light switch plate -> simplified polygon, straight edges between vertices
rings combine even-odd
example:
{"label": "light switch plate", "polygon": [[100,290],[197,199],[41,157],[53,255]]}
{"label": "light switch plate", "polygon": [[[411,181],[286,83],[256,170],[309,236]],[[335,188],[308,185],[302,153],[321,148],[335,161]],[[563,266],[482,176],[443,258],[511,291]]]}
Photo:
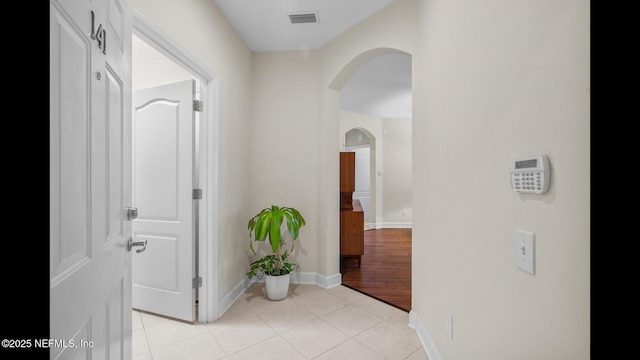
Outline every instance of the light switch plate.
{"label": "light switch plate", "polygon": [[517,266],[521,269],[532,274],[535,274],[535,234],[533,233],[517,229],[515,239],[515,247]]}

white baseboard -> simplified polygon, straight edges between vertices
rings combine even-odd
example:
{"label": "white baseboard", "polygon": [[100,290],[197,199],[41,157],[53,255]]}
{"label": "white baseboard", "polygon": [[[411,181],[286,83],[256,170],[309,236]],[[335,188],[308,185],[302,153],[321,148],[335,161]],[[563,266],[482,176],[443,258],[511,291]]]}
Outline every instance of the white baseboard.
{"label": "white baseboard", "polygon": [[341,284],[341,275],[340,273],[329,276],[325,276],[314,272],[301,272],[292,274],[291,279],[291,283],[304,284],[314,284],[321,287],[325,289],[329,289],[333,287],[337,286]]}
{"label": "white baseboard", "polygon": [[253,281],[248,278],[249,277],[244,277],[236,286],[220,300],[217,307],[220,311],[217,311],[217,316],[216,320],[220,318],[233,304],[240,296],[249,286]]}
{"label": "white baseboard", "polygon": [[[328,277],[314,272],[300,272],[291,274],[290,283],[299,284],[314,284],[321,287],[325,289],[329,289],[336,286],[341,284],[341,275],[340,273],[329,276]],[[264,283],[264,279],[260,280],[256,278],[252,282]]]}
{"label": "white baseboard", "polygon": [[314,272],[300,272],[298,273],[294,273],[292,274],[290,279],[290,283],[301,284],[316,284],[316,273]]}
{"label": "white baseboard", "polygon": [[411,310],[409,314],[409,327],[413,328],[416,332],[421,343],[429,359],[430,360],[443,360],[433,340],[428,332],[424,326],[419,316],[415,311]]}
{"label": "white baseboard", "polygon": [[376,224],[376,228],[412,228],[412,222],[382,222],[384,223],[380,223]]}

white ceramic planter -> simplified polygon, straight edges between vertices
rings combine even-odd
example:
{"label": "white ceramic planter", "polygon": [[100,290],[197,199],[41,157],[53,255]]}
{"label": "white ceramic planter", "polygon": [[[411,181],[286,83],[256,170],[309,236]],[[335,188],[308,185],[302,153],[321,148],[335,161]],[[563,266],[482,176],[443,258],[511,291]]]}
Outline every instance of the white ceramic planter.
{"label": "white ceramic planter", "polygon": [[281,300],[287,297],[290,279],[290,274],[283,275],[279,276],[272,276],[265,274],[265,282],[266,286],[267,296],[270,300]]}

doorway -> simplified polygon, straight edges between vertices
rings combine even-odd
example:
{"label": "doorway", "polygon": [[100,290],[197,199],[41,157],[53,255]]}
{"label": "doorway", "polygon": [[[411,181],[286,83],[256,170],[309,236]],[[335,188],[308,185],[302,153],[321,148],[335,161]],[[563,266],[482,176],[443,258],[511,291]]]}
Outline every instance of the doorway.
{"label": "doorway", "polygon": [[[370,182],[369,204],[372,210],[369,222],[365,228],[364,252],[360,267],[347,261],[340,267],[347,270],[342,274],[342,284],[407,311],[411,309],[411,240],[412,186],[411,161],[412,123],[411,54],[394,52],[375,56],[361,64],[344,83],[340,91],[340,132],[343,150],[362,152],[363,159],[368,152],[370,160],[369,176]],[[356,165],[356,177],[359,169]]]}
{"label": "doorway", "polygon": [[[194,140],[199,151],[195,153],[198,172],[193,176],[200,191],[201,199],[193,202],[198,214],[193,230],[198,238],[194,245],[197,256],[194,257],[194,274],[199,275],[193,279],[193,283],[198,289],[197,294],[198,304],[197,321],[203,323],[217,320],[219,316],[217,289],[217,255],[216,246],[217,242],[218,206],[216,201],[218,185],[217,172],[219,135],[217,130],[218,114],[219,81],[217,76],[190,54],[186,52],[145,15],[134,7],[132,12],[133,16],[133,34],[149,46],[189,74],[191,79],[195,79],[199,82],[197,86],[198,96],[202,104],[202,110],[198,113],[199,119],[197,126],[200,131],[199,136]],[[134,77],[137,71],[132,70]]]}
{"label": "doorway", "polygon": [[[352,197],[360,201],[362,207],[364,212],[364,222],[365,230],[374,229],[376,214],[375,210],[376,190],[376,181],[374,169],[376,168],[375,159],[375,137],[365,129],[354,128],[348,131],[345,135],[345,151],[350,152],[355,152],[355,190]],[[371,156],[372,148],[374,156]]]}
{"label": "doorway", "polygon": [[137,250],[132,256],[133,275],[132,304],[135,309],[191,322],[197,320],[198,287],[193,286],[198,267],[198,248],[197,225],[199,208],[193,199],[192,190],[198,188],[198,144],[200,119],[196,104],[200,91],[200,80],[137,36],[132,35],[132,88],[133,92],[132,143],[133,204],[137,209],[137,217],[133,221],[133,241],[145,246]]}

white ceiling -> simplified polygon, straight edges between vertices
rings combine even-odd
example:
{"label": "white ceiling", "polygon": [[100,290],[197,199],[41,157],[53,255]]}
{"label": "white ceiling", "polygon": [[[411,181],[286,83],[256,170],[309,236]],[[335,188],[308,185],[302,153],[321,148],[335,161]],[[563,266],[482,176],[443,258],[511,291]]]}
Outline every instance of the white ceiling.
{"label": "white ceiling", "polygon": [[[393,2],[393,0],[213,0],[218,7],[253,52],[307,50],[316,49],[324,45],[355,25]],[[317,12],[319,22],[311,24],[291,24],[288,13]]]}
{"label": "white ceiling", "polygon": [[[213,0],[250,49],[255,52],[310,50],[320,48],[352,27],[392,3],[395,0]],[[382,118],[411,118],[411,59],[410,55],[392,54],[381,56],[362,66],[344,86],[341,92],[341,109]],[[310,13],[317,13],[318,23],[302,24],[290,24],[289,13]]]}

